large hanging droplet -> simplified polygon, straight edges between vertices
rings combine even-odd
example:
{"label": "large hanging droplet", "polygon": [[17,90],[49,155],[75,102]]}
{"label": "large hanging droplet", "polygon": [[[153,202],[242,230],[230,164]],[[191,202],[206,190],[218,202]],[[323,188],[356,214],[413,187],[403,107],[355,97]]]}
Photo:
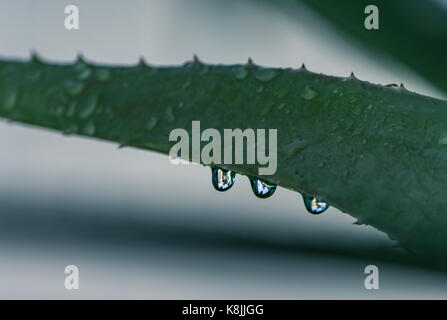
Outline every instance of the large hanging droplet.
{"label": "large hanging droplet", "polygon": [[275,191],[277,186],[272,184],[269,184],[259,179],[253,178],[254,179],[250,179],[251,186],[253,191],[256,196],[263,199],[272,196]]}
{"label": "large hanging droplet", "polygon": [[329,205],[321,199],[303,194],[303,198],[305,206],[308,211],[309,212],[313,214],[320,214],[327,210],[329,207]]}
{"label": "large hanging droplet", "polygon": [[212,169],[211,167],[212,173],[212,183],[215,189],[219,191],[225,191],[229,189],[233,186],[235,179],[235,173],[229,170],[222,169],[214,167]]}

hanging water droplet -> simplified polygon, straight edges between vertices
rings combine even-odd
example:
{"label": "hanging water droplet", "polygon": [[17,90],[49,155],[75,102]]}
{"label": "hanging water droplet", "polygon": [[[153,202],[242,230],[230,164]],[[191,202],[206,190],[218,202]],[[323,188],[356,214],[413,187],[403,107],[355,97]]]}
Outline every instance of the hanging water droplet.
{"label": "hanging water droplet", "polygon": [[110,71],[107,69],[98,69],[95,74],[97,79],[100,81],[106,81],[110,80],[112,76]]}
{"label": "hanging water droplet", "polygon": [[272,69],[261,69],[257,71],[255,75],[255,78],[263,82],[268,82],[275,78],[278,74],[278,73],[276,70]]}
{"label": "hanging water droplet", "polygon": [[214,167],[212,169],[211,167],[212,173],[212,183],[214,187],[217,191],[225,191],[229,189],[233,186],[235,179],[235,173],[229,170],[222,169]]}
{"label": "hanging water droplet", "polygon": [[395,88],[399,88],[399,85],[398,85],[394,83],[390,83],[392,84],[387,84],[386,87]]}
{"label": "hanging water droplet", "polygon": [[312,213],[313,214],[320,214],[322,213],[329,208],[329,205],[321,199],[306,195],[303,194],[303,198],[305,206],[308,212]]}
{"label": "hanging water droplet", "polygon": [[65,84],[65,89],[68,94],[72,95],[76,95],[80,94],[83,90],[84,88],[84,84],[80,82],[71,80],[67,80]]}
{"label": "hanging water droplet", "polygon": [[242,67],[237,67],[233,68],[233,73],[236,78],[240,80],[241,80],[245,79],[248,75],[248,72],[246,68],[241,66]]}
{"label": "hanging water droplet", "polygon": [[318,92],[312,89],[308,86],[307,85],[301,95],[301,97],[307,100],[311,100],[317,96],[318,96]]}
{"label": "hanging water droplet", "polygon": [[253,191],[256,196],[263,199],[272,196],[275,191],[277,186],[273,184],[269,184],[259,179],[253,178],[254,179],[250,179],[251,186]]}

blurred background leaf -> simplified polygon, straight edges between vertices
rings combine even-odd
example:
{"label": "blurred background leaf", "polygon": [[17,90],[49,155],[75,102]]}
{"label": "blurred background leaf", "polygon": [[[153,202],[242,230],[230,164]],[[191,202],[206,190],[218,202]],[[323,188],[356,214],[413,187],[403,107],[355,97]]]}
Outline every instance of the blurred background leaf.
{"label": "blurred background leaf", "polygon": [[[265,0],[273,6],[280,7],[291,16],[295,16],[300,9],[299,5],[303,3],[331,23],[337,29],[358,43],[369,54],[380,55],[384,58],[390,58],[403,64],[415,71],[421,76],[443,91],[447,93],[447,83],[443,70],[447,70],[447,3],[443,0],[377,0],[373,2],[365,0],[346,0],[342,1],[324,0],[285,0],[277,1]],[[379,30],[367,30],[364,26],[364,19],[368,16],[364,12],[366,5],[376,5],[379,10]]]}

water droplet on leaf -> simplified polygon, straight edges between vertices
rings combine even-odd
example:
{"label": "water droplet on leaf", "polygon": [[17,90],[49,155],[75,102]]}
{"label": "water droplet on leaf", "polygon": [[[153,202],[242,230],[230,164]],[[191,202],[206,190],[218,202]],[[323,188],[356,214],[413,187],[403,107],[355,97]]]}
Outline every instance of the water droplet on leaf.
{"label": "water droplet on leaf", "polygon": [[145,126],[145,129],[149,131],[152,130],[156,126],[158,122],[158,118],[154,116],[152,116],[148,121]]}
{"label": "water droplet on leaf", "polygon": [[89,97],[83,110],[79,113],[80,118],[85,119],[91,116],[95,110],[95,109],[97,105],[98,97],[97,95],[92,95],[94,96]]}
{"label": "water droplet on leaf", "polygon": [[91,72],[92,73],[90,69],[87,68],[83,70],[78,74],[77,78],[79,78],[77,79],[84,81],[82,80],[86,80],[91,76]]}
{"label": "water droplet on leaf", "polygon": [[95,74],[97,79],[100,81],[106,81],[110,80],[112,76],[110,71],[106,69],[98,69]]}
{"label": "water droplet on leaf", "polygon": [[70,95],[78,95],[82,92],[84,88],[84,84],[80,82],[71,80],[67,80],[65,84],[65,88],[66,92]]}
{"label": "water droplet on leaf", "polygon": [[96,131],[95,124],[92,122],[94,121],[89,120],[91,121],[87,122],[85,126],[83,127],[82,132],[83,134],[92,136],[93,135],[95,134],[95,129]]}
{"label": "water droplet on leaf", "polygon": [[7,110],[12,110],[15,106],[17,101],[18,93],[16,90],[14,90],[6,93],[5,97],[3,99],[3,107]]}
{"label": "water droplet on leaf", "polygon": [[174,122],[175,121],[175,117],[173,109],[170,105],[169,107],[166,108],[165,116],[166,120],[170,122]]}
{"label": "water droplet on leaf", "polygon": [[235,173],[229,170],[222,169],[214,167],[212,169],[211,167],[212,173],[212,183],[215,189],[219,191],[225,191],[229,189],[234,185],[235,177]]}
{"label": "water droplet on leaf", "polygon": [[269,184],[259,179],[253,178],[254,179],[250,179],[251,186],[253,191],[256,196],[263,199],[272,196],[275,191],[277,186],[273,184]]}
{"label": "water droplet on leaf", "polygon": [[66,115],[68,116],[66,117],[72,117],[74,114],[76,110],[76,103],[77,102],[73,101],[69,104],[67,111]]}
{"label": "water droplet on leaf", "polygon": [[245,79],[248,75],[248,70],[247,72],[246,68],[241,66],[242,67],[239,67],[233,68],[233,73],[237,79],[241,80]]}
{"label": "water droplet on leaf", "polygon": [[37,81],[41,79],[41,75],[42,75],[40,71],[36,71],[28,75],[28,79],[33,82]]}
{"label": "water droplet on leaf", "polygon": [[62,115],[64,111],[64,107],[60,105],[61,106],[56,107],[54,110],[54,115],[59,116],[61,116]]}
{"label": "water droplet on leaf", "polygon": [[255,75],[255,78],[263,82],[268,82],[275,78],[278,74],[278,73],[276,70],[272,69],[261,69],[257,71]]}
{"label": "water droplet on leaf", "polygon": [[321,199],[306,195],[303,195],[303,198],[305,206],[308,212],[312,213],[313,214],[320,214],[327,210],[329,207],[329,205]]}
{"label": "water droplet on leaf", "polygon": [[311,100],[318,96],[318,92],[312,89],[308,86],[307,85],[301,95],[301,97],[307,100]]}
{"label": "water droplet on leaf", "polygon": [[438,142],[441,145],[447,145],[447,132],[445,133],[443,133],[439,139]]}

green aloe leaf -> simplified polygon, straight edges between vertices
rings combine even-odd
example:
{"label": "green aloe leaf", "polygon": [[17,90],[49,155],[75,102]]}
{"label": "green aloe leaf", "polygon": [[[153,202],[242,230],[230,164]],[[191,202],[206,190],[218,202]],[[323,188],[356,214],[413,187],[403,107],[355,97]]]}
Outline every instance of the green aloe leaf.
{"label": "green aloe leaf", "polygon": [[359,224],[367,224],[385,232],[405,248],[420,254],[435,256],[447,248],[447,102],[407,91],[403,86],[397,88],[368,83],[351,76],[343,78],[311,73],[303,67],[299,69],[281,69],[261,68],[253,64],[227,66],[217,65],[206,65],[197,60],[178,67],[150,67],[143,63],[133,67],[102,66],[89,64],[80,59],[76,63],[68,65],[45,64],[34,57],[30,62],[0,61],[0,117],[37,126],[166,153],[174,143],[168,140],[171,129],[182,128],[191,131],[192,120],[200,121],[202,129],[253,128],[278,129],[278,169],[274,175],[258,177],[258,165],[222,165],[221,167],[264,180],[305,194],[323,198],[333,206],[357,218]]}

